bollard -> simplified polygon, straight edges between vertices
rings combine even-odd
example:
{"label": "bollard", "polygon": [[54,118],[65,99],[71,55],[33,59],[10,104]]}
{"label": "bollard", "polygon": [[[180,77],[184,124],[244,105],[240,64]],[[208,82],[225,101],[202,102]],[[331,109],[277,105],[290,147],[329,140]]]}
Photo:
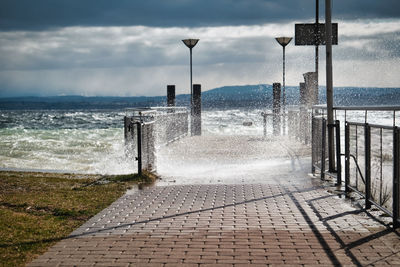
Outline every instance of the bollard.
{"label": "bollard", "polygon": [[279,83],[273,83],[273,131],[274,135],[280,135],[280,128],[281,128],[280,123],[281,121],[280,116],[281,100],[280,102],[281,92],[281,84]]}
{"label": "bollard", "polygon": [[167,106],[170,107],[175,107],[175,85],[167,85]]}
{"label": "bollard", "polygon": [[193,87],[193,105],[192,109],[191,128],[191,135],[193,136],[197,135],[201,135],[201,85],[199,84],[194,84]]}

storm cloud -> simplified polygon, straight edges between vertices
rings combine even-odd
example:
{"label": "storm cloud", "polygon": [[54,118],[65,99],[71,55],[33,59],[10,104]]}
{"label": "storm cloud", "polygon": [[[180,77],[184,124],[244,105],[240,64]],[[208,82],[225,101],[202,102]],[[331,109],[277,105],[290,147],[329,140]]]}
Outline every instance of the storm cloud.
{"label": "storm cloud", "polygon": [[[194,1],[190,0],[156,1],[115,1],[97,0],[75,1],[37,0],[33,1],[19,0],[3,0],[0,4],[0,84],[0,97],[22,95],[114,95],[119,96],[164,95],[167,84],[176,84],[178,93],[187,93],[189,85],[189,51],[180,40],[187,38],[200,38],[193,52],[194,83],[201,83],[204,90],[226,85],[271,83],[282,81],[282,49],[274,38],[278,36],[294,36],[294,23],[313,22],[315,0],[285,0],[281,1],[241,0]],[[400,78],[397,71],[400,61],[400,0],[355,1],[333,0],[333,21],[339,23],[339,45],[333,47],[334,86],[359,86],[400,87]],[[288,85],[296,85],[303,80],[302,74],[314,70],[314,47],[294,46],[293,40],[286,49],[286,80]],[[324,85],[324,47],[320,47],[320,84]],[[324,1],[320,0],[322,22]]]}
{"label": "storm cloud", "polygon": [[[170,0],[166,1],[154,0],[139,1],[135,0],[120,0],[116,1],[104,0],[70,0],[66,1],[56,0],[2,0],[0,4],[0,30],[42,30],[60,27],[83,26],[97,27],[110,26],[139,26],[162,27],[189,27],[255,25],[284,22],[296,20],[309,20],[315,17],[315,0],[200,0]],[[396,0],[334,0],[333,5],[333,12],[338,19],[389,18],[400,18],[400,1]],[[323,11],[325,1],[320,0],[320,7]]]}

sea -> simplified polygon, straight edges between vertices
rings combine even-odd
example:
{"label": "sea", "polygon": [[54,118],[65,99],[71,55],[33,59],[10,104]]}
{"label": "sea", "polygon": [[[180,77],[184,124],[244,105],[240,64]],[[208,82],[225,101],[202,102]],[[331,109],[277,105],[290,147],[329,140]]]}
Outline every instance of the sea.
{"label": "sea", "polygon": [[[43,110],[0,110],[0,170],[52,171],[60,172],[104,174],[121,174],[132,173],[136,171],[136,164],[125,154],[124,129],[123,119],[126,113],[125,109],[97,109],[85,110],[67,109],[61,110],[45,109]],[[236,135],[263,136],[263,121],[262,112],[272,112],[259,108],[226,108],[221,110],[215,109],[207,109],[202,111],[202,135]],[[393,125],[393,112],[369,112],[368,117],[369,122],[389,125]],[[365,120],[365,112],[353,112],[353,115],[346,113],[347,119],[361,122]],[[344,117],[343,113],[338,112],[337,117],[343,121]],[[268,134],[272,134],[272,129],[268,127]],[[397,126],[400,120],[394,122]]]}
{"label": "sea", "polygon": [[[82,173],[111,174],[123,174],[135,172],[137,167],[131,160],[125,156],[124,127],[123,119],[126,114],[125,110],[14,110],[10,111],[0,110],[0,169],[10,170],[47,171]],[[233,109],[231,110],[207,110],[202,112],[203,126],[203,134],[220,135],[263,135],[261,111],[257,109],[241,110]],[[243,122],[252,122],[252,126],[243,126]]]}

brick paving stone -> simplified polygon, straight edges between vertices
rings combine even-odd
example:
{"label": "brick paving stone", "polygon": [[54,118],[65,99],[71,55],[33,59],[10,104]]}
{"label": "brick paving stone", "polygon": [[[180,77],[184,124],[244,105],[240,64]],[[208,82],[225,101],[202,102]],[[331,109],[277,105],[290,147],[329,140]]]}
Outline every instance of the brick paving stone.
{"label": "brick paving stone", "polygon": [[27,266],[204,266],[309,266],[400,265],[400,243],[399,233],[391,231],[357,210],[344,200],[327,192],[327,188],[315,185],[289,185],[247,184],[229,185],[184,185],[152,187],[122,197],[72,233],[70,237],[58,243]]}

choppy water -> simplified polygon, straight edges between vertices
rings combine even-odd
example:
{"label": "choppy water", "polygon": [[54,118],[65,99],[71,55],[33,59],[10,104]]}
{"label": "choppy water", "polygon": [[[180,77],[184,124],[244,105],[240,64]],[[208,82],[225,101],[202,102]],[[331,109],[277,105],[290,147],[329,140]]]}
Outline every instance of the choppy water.
{"label": "choppy water", "polygon": [[[45,110],[41,111],[0,111],[0,168],[54,170],[87,173],[115,174],[130,173],[136,170],[134,163],[126,158],[124,147],[123,119],[125,111],[110,111],[99,110],[89,111],[64,111]],[[261,109],[246,110],[232,109],[230,110],[207,110],[202,113],[202,121],[203,134],[210,135],[250,135],[261,136],[263,132]],[[379,115],[369,114],[369,118],[375,123],[383,122],[390,125],[392,113],[388,112]],[[363,120],[363,113],[355,114],[354,119]]]}
{"label": "choppy water", "polygon": [[[126,158],[124,148],[123,118],[125,111],[70,111],[44,110],[42,111],[0,111],[0,168],[51,170],[109,174],[128,173],[136,171],[134,163]],[[230,110],[226,111],[203,111],[203,128],[205,134],[262,134],[262,128],[260,110],[247,111]],[[251,128],[242,125],[245,120],[254,122]]]}
{"label": "choppy water", "polygon": [[124,154],[123,121],[124,112],[108,111],[47,111],[13,111],[0,113],[0,168],[56,170],[95,173],[125,173],[133,171],[133,165],[127,161]]}

